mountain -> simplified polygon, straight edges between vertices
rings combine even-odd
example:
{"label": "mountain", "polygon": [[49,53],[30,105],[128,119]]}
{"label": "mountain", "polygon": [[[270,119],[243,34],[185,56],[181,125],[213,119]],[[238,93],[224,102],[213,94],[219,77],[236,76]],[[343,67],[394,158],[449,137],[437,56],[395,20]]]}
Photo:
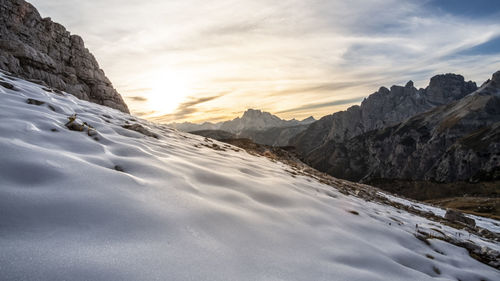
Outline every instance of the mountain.
{"label": "mountain", "polygon": [[468,215],[454,220],[445,210],[388,195],[372,187],[333,178],[301,165],[290,165],[280,159],[250,154],[238,147],[174,130],[166,126],[149,122],[110,108],[81,100],[63,92],[53,92],[45,87],[0,73],[0,230],[1,280],[243,280],[432,280],[439,279],[462,280],[497,280],[500,264],[498,221]]}
{"label": "mountain", "polygon": [[335,176],[357,181],[361,180],[366,181],[380,179],[397,179],[424,180],[440,182],[500,180],[500,72],[496,72],[493,77],[476,91],[459,100],[417,115],[406,121],[396,125],[362,134],[342,142],[332,140],[324,144],[308,155],[306,159],[314,166]]}
{"label": "mountain", "polygon": [[[316,121],[312,116],[300,121],[294,119],[290,120],[284,120],[270,113],[252,109],[248,109],[243,115],[232,120],[216,123],[207,122],[200,124],[196,124],[188,122],[180,123],[173,123],[169,125],[181,131],[188,132],[208,137],[214,137],[219,140],[225,139],[228,134],[232,134],[236,138],[248,138],[259,144],[278,146],[284,146],[288,145],[290,139],[307,128],[312,123]],[[226,134],[221,134],[221,131],[225,131]],[[222,136],[224,138],[216,138]]]}
{"label": "mountain", "polygon": [[290,120],[284,120],[268,112],[264,112],[260,110],[248,109],[243,113],[242,117],[238,117],[232,120],[215,123],[207,122],[200,124],[196,124],[188,122],[180,123],[172,123],[168,125],[182,131],[187,132],[205,130],[223,130],[235,134],[239,134],[246,130],[251,130],[262,131],[271,128],[288,127],[302,125],[307,125],[315,121],[315,120],[312,116],[300,121],[294,119]]}
{"label": "mountain", "polygon": [[416,89],[411,80],[404,86],[393,86],[389,89],[382,87],[363,101],[360,106],[353,106],[346,110],[326,116],[311,124],[307,129],[290,140],[290,145],[294,145],[304,157],[309,158],[309,154],[330,141],[341,142],[366,132],[396,124],[405,120],[416,114],[424,112],[437,106],[444,105],[459,99],[476,90],[477,86],[473,81],[465,82],[461,75],[449,74],[433,76],[427,88],[423,89]]}
{"label": "mountain", "polygon": [[34,6],[22,0],[0,0],[0,69],[28,79],[41,81],[45,84],[55,89],[65,91],[81,99],[115,108],[124,112],[128,112],[127,105],[100,68],[95,58],[84,45],[83,39],[77,35],[71,35],[62,25],[52,22],[50,18],[42,18]]}

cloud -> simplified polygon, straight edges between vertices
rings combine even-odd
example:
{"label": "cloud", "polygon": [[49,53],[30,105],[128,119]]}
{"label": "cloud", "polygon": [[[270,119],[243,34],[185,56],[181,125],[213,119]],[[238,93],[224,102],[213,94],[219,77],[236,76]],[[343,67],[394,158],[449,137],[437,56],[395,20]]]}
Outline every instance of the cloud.
{"label": "cloud", "polygon": [[191,100],[181,103],[173,113],[152,118],[159,122],[169,122],[175,120],[180,120],[185,119],[190,116],[190,115],[199,111],[197,107],[199,105],[207,102],[212,101],[226,95],[226,93],[222,93],[217,95],[207,97],[193,98]]}
{"label": "cloud", "polygon": [[125,98],[132,101],[139,102],[146,102],[148,99],[142,96],[126,96]]}
{"label": "cloud", "polygon": [[[332,93],[338,90],[359,86],[359,81],[353,81],[351,82],[328,82],[318,83],[314,85],[308,85],[297,87],[291,87],[284,90],[280,90],[269,93],[269,96],[287,96],[297,94],[303,95],[309,93]],[[367,82],[369,81],[364,81]]]}
{"label": "cloud", "polygon": [[[169,1],[112,0],[92,1],[66,0],[31,0],[44,16],[49,16],[67,26],[70,31],[81,35],[110,79],[120,92],[137,96],[142,94],[127,89],[151,88],[151,77],[159,77],[158,73],[181,73],[192,81],[191,88],[196,88],[170,117],[175,118],[199,118],[201,111],[207,119],[228,115],[212,109],[221,108],[228,112],[242,112],[248,107],[262,108],[272,112],[283,111],[286,118],[314,115],[317,119],[343,106],[330,101],[349,100],[368,95],[383,85],[402,84],[411,79],[423,87],[434,74],[451,72],[460,73],[470,80],[483,81],[500,68],[500,54],[496,52],[500,35],[499,6],[496,0],[482,0],[482,5],[467,0],[353,0],[349,1],[299,0],[278,1],[270,0],[217,0],[208,2],[201,0]],[[202,105],[189,103],[221,91],[232,92],[230,96]],[[132,108],[145,112],[140,100],[131,100]],[[318,105],[304,108],[313,99]]]}
{"label": "cloud", "polygon": [[365,98],[363,97],[359,97],[355,98],[347,99],[333,101],[329,102],[319,103],[313,103],[304,105],[297,107],[284,110],[277,112],[277,114],[280,114],[292,112],[298,112],[328,107],[343,105],[347,105],[360,102]]}
{"label": "cloud", "polygon": [[138,111],[134,112],[134,115],[141,117],[145,116],[149,116],[152,115],[156,113],[156,111],[152,111],[154,110],[150,111]]}

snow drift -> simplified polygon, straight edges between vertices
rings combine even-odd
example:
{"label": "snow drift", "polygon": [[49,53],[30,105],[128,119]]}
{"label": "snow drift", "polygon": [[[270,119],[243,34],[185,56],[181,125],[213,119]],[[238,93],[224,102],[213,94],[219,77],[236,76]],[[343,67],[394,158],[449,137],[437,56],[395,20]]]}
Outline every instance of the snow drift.
{"label": "snow drift", "polygon": [[[445,234],[467,236],[468,234],[385,205],[342,194],[333,187],[306,176],[290,174],[288,166],[262,157],[253,156],[238,148],[148,122],[106,107],[79,100],[72,96],[0,73],[0,269],[0,280],[432,280],[499,280],[500,272],[471,258],[466,250],[437,239],[422,241],[415,237],[415,227],[440,229]],[[65,125],[75,112],[78,124],[86,123],[82,131],[71,131]],[[498,251],[499,244],[471,235],[470,240]]]}

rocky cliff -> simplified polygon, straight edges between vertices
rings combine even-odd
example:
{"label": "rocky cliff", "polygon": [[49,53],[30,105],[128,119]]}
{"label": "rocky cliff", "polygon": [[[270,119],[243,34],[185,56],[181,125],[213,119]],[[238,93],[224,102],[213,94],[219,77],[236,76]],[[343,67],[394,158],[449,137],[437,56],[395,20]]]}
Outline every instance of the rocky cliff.
{"label": "rocky cliff", "polygon": [[[346,140],[330,140],[314,150],[305,157],[310,164],[334,176],[357,181],[369,181],[384,179],[424,180],[438,182],[449,182],[464,181],[471,182],[500,180],[500,71],[494,74],[492,79],[487,81],[476,91],[458,100],[417,115],[399,124],[367,132]],[[436,98],[436,102],[443,102],[441,94]],[[463,95],[458,89],[455,93]]]}
{"label": "rocky cliff", "polygon": [[108,106],[125,112],[129,112],[127,107],[122,98],[100,68],[95,58],[84,45],[82,38],[76,35],[72,35],[62,25],[52,22],[50,18],[42,18],[36,9],[30,4],[22,0],[0,0],[0,68],[13,74],[24,78],[43,81],[47,85],[57,89],[65,91],[81,99]]}
{"label": "rocky cliff", "polygon": [[466,82],[462,76],[453,74],[435,75],[426,89],[416,89],[411,80],[404,86],[393,86],[389,89],[382,87],[363,101],[360,106],[353,106],[346,110],[326,116],[311,124],[308,129],[297,135],[290,141],[291,145],[295,146],[302,155],[306,156],[314,150],[330,141],[341,142],[371,130],[382,128],[399,123],[416,114],[424,112],[434,107],[446,104],[459,99],[476,90],[478,86],[473,82]]}

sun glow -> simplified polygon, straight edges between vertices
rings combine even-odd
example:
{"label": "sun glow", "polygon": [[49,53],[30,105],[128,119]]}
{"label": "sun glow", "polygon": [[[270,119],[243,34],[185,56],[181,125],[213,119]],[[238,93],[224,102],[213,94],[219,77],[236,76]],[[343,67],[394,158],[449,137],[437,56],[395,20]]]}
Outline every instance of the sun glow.
{"label": "sun glow", "polygon": [[147,103],[147,107],[154,112],[153,116],[158,116],[166,114],[173,113],[184,100],[192,93],[191,84],[187,78],[187,77],[181,74],[170,71],[163,71],[153,77],[149,83],[151,90],[147,95],[148,102]]}

